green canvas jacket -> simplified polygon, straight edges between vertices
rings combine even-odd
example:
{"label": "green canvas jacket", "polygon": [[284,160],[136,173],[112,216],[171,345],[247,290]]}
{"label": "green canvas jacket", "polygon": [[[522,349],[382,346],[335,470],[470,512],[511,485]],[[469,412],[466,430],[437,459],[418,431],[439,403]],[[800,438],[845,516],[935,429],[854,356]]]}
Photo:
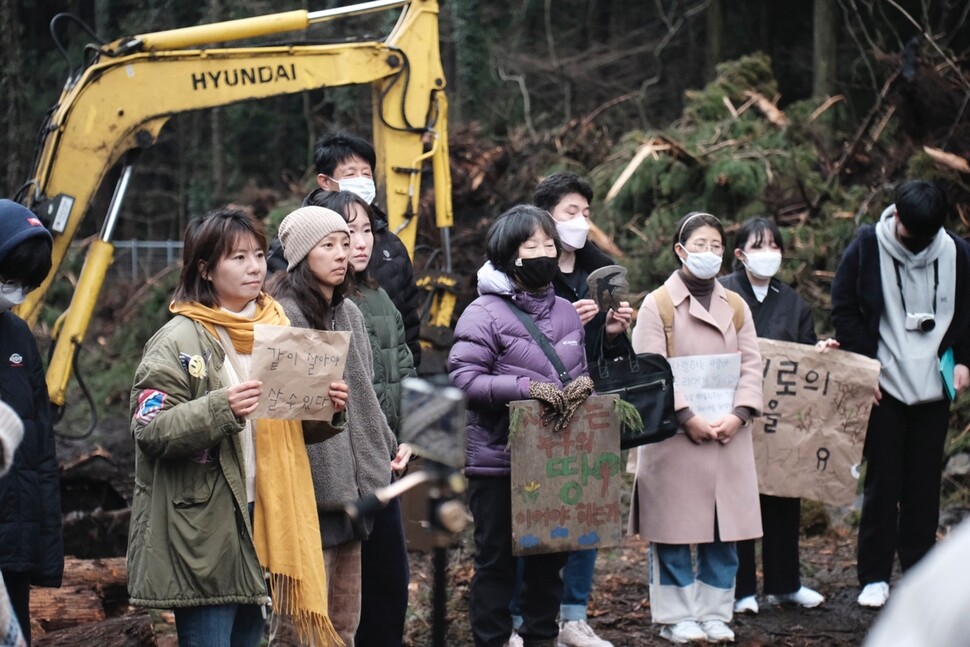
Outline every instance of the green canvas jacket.
{"label": "green canvas jacket", "polygon": [[129,596],[133,605],[161,608],[237,603],[266,604],[269,600],[266,583],[256,555],[246,495],[240,433],[245,425],[229,410],[223,348],[198,323],[178,315],[147,341],[130,396],[131,432],[136,443],[134,489],[127,559]]}

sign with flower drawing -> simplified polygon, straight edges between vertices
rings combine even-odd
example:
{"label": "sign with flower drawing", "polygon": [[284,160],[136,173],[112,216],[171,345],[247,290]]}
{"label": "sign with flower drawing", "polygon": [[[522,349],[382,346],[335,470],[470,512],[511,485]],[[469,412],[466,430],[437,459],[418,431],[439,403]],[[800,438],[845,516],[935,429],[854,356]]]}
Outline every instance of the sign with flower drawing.
{"label": "sign with flower drawing", "polygon": [[582,404],[562,431],[556,432],[553,425],[543,425],[541,405],[537,400],[516,401],[510,404],[510,441],[512,472],[512,534],[514,555],[525,555],[607,547],[619,544],[623,536],[620,499],[621,477],[619,419],[616,409],[617,396],[592,395]]}

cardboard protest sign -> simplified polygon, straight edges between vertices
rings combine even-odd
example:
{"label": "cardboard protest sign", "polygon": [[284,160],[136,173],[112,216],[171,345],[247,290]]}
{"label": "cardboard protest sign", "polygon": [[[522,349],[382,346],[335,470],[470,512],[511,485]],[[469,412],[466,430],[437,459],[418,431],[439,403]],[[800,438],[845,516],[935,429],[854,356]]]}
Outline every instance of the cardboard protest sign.
{"label": "cardboard protest sign", "polygon": [[342,379],[351,333],[342,331],[322,331],[284,326],[256,324],[250,374],[250,379],[262,380],[263,394],[256,409],[248,418],[319,420],[331,421],[334,413],[333,404],[328,395],[331,383]]}
{"label": "cardboard protest sign", "polygon": [[840,350],[832,350],[822,353],[809,345],[759,339],[763,363],[765,405],[763,415],[755,420],[753,438],[760,493],[786,497],[807,497],[838,506],[849,506],[854,502],[860,462],[874,390],[878,383],[880,364],[877,360]]}
{"label": "cardboard protest sign", "polygon": [[512,474],[512,523],[513,555],[525,555],[614,546],[622,540],[620,492],[622,479],[620,457],[619,420],[616,410],[616,395],[590,397],[578,409],[567,427],[559,432],[541,422],[541,404],[537,400],[517,401],[510,403],[510,435]]}
{"label": "cardboard protest sign", "polygon": [[673,384],[675,392],[686,401],[691,411],[709,421],[714,421],[730,413],[734,407],[734,396],[740,376],[740,352],[714,355],[699,355],[668,358],[674,378]]}

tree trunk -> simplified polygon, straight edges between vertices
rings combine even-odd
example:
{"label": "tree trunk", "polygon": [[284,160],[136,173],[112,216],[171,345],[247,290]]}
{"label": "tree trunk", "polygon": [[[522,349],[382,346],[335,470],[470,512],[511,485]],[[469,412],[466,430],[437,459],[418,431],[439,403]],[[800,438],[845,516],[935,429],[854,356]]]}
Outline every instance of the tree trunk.
{"label": "tree trunk", "polygon": [[[212,195],[214,202],[220,203],[224,201],[227,190],[225,163],[223,152],[224,127],[224,117],[222,108],[213,108],[210,114],[211,138],[210,152],[212,180]],[[209,21],[214,22],[221,21],[223,12],[221,0],[209,0]]]}
{"label": "tree trunk", "polygon": [[837,12],[835,0],[814,0],[813,41],[813,96],[817,98],[824,98],[832,95],[835,87],[837,56],[836,32],[837,28],[836,20]]}
{"label": "tree trunk", "polygon": [[4,107],[0,116],[0,129],[4,134],[1,140],[6,159],[5,167],[2,172],[3,185],[8,192],[18,189],[28,173],[24,169],[28,160],[26,156],[18,153],[25,150],[20,140],[27,140],[23,126],[22,108],[23,100],[23,75],[21,69],[21,49],[20,36],[21,24],[18,15],[18,0],[0,0],[0,23],[5,26],[0,32],[0,58],[4,63],[0,68],[0,85],[3,89],[1,103]]}
{"label": "tree trunk", "polygon": [[722,60],[724,52],[724,23],[723,0],[711,0],[706,16],[707,50],[707,80],[713,80],[716,76],[716,65]]}
{"label": "tree trunk", "polygon": [[482,8],[478,0],[457,0],[452,3],[457,78],[453,95],[461,100],[452,103],[455,121],[469,121],[483,117],[487,110],[488,100],[486,96],[488,71],[490,67],[489,51],[482,27]]}

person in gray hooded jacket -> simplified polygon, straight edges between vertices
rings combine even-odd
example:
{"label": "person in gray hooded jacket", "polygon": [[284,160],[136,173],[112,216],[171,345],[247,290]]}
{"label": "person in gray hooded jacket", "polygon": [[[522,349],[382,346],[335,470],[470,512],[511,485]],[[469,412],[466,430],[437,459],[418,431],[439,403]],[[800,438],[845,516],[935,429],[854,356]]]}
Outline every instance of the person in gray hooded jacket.
{"label": "person in gray hooded jacket", "polygon": [[350,249],[350,230],[344,218],[332,210],[309,205],[291,212],[281,223],[279,232],[284,256],[288,262],[287,273],[275,276],[268,289],[276,297],[294,327],[351,332],[344,374],[348,387],[346,430],[320,443],[307,446],[318,511],[329,591],[328,598],[330,619],[346,646],[353,647],[361,611],[361,542],[368,538],[373,529],[373,518],[351,519],[345,507],[389,484],[392,470],[402,470],[408,458],[399,456],[398,443],[387,422],[373,387],[374,368],[372,350],[362,313],[347,296]]}
{"label": "person in gray hooded jacket", "polygon": [[882,607],[888,598],[890,577],[896,552],[904,572],[916,564],[934,545],[938,520],[943,448],[947,433],[950,403],[970,380],[970,304],[965,296],[970,288],[970,244],[943,228],[948,209],[945,193],[934,183],[916,180],[903,183],[896,192],[895,203],[885,210],[875,227],[863,226],[844,254],[832,286],[832,318],[841,348],[879,359],[882,365],[875,405],[870,416],[864,452],[867,463],[862,514],[860,522],[857,571],[862,590],[857,602],[866,607]]}

